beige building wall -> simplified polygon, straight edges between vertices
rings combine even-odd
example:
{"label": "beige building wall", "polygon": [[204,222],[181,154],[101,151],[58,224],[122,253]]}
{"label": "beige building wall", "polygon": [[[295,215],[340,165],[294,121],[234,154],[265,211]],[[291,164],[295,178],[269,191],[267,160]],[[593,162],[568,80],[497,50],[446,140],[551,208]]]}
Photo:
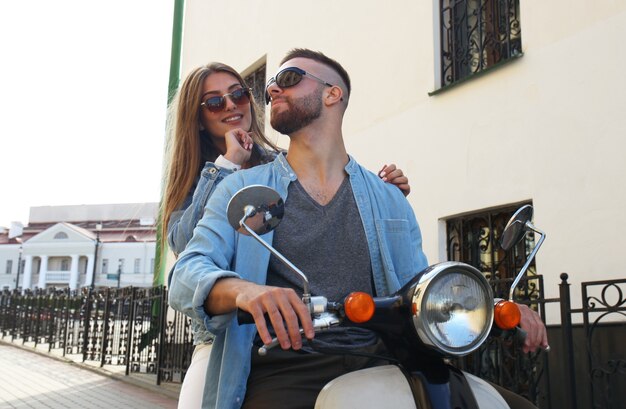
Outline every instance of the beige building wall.
{"label": "beige building wall", "polygon": [[[537,271],[545,276],[546,297],[558,297],[559,273],[568,272],[575,306],[580,305],[579,282],[626,277],[620,254],[625,245],[626,175],[626,83],[622,72],[626,64],[626,2],[611,1],[557,0],[543,3],[520,1],[523,57],[435,96],[428,95],[435,87],[437,29],[434,24],[437,1],[343,1],[323,0],[297,3],[281,0],[258,2],[235,0],[226,3],[186,0],[182,75],[195,66],[211,61],[224,61],[244,73],[266,60],[268,77],[274,74],[284,53],[294,46],[320,50],[341,62],[352,76],[353,91],[344,126],[344,134],[348,150],[360,162],[376,172],[383,163],[396,162],[411,179],[412,192],[409,198],[422,228],[425,251],[431,262],[446,260],[445,219],[454,215],[531,199],[535,207],[535,224],[547,232],[547,239],[537,259]],[[268,134],[287,147],[287,137],[276,135],[268,126]],[[558,321],[558,310],[550,308],[549,322]]]}

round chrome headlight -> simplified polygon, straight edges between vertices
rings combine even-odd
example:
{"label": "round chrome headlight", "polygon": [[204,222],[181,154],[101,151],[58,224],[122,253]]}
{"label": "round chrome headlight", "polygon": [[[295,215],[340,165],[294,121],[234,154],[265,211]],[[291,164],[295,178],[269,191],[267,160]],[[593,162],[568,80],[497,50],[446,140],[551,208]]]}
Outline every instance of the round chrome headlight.
{"label": "round chrome headlight", "polygon": [[413,323],[422,342],[438,349],[447,355],[460,356],[470,353],[480,346],[489,334],[493,321],[493,293],[486,279],[477,269],[464,263],[452,262],[445,262],[433,266],[420,278],[415,288],[412,299]]}

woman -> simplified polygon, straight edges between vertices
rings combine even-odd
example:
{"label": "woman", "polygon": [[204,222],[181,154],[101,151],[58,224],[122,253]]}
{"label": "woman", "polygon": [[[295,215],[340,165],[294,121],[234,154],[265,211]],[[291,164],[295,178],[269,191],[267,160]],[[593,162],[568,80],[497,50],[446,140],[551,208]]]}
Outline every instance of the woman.
{"label": "woman", "polygon": [[[225,64],[213,63],[195,69],[187,76],[170,107],[170,115],[171,155],[168,161],[167,178],[162,212],[164,231],[166,227],[169,246],[176,255],[183,251],[192,236],[194,227],[203,215],[203,209],[218,183],[227,175],[238,169],[251,167],[269,162],[275,158],[278,148],[266,138],[259,124],[257,108],[250,90],[238,72]],[[212,336],[204,327],[203,322],[193,319],[192,324],[195,348],[191,364],[186,374],[181,390],[179,401],[179,408],[200,407],[202,398]],[[384,165],[379,174],[382,179],[396,185],[407,195],[410,190],[407,178],[393,165]]]}

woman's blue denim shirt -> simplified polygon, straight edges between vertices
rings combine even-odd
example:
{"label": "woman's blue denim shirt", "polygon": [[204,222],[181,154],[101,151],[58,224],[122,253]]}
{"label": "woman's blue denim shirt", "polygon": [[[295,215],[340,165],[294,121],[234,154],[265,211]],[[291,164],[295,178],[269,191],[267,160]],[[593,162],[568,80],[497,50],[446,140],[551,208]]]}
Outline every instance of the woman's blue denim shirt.
{"label": "woman's blue denim shirt", "polygon": [[198,222],[202,217],[205,205],[218,184],[228,175],[234,171],[217,167],[213,162],[207,162],[201,172],[197,181],[187,196],[181,207],[172,213],[168,226],[168,243],[171,250],[177,255],[183,251],[193,235],[193,231]]}
{"label": "woman's blue denim shirt", "polygon": [[[196,183],[188,195],[180,209],[172,213],[168,226],[168,243],[173,252],[177,255],[183,251],[193,235],[193,231],[198,222],[202,217],[205,205],[217,186],[225,177],[234,171],[218,167],[213,162],[207,162],[202,170]],[[212,335],[206,328],[201,320],[192,317],[191,324],[194,345],[196,345],[208,342],[213,339]],[[171,271],[168,280],[168,284],[171,279]]]}
{"label": "woman's blue denim shirt", "polygon": [[[202,219],[198,223],[192,238],[176,263],[169,292],[169,302],[172,307],[204,322],[205,328],[215,335],[207,372],[203,408],[239,408],[243,401],[250,368],[250,355],[256,331],[255,325],[237,325],[234,313],[210,316],[204,311],[204,303],[217,279],[229,277],[240,278],[260,284],[265,283],[270,253],[251,237],[237,234],[228,222],[226,208],[231,197],[241,188],[255,184],[273,187],[286,201],[289,184],[296,179],[295,173],[289,165],[284,154],[279,154],[274,162],[230,175],[218,186],[206,205]],[[418,272],[427,267],[427,261],[422,249],[421,233],[411,207],[399,189],[384,182],[350,158],[345,168],[349,178],[368,242],[375,289],[378,296],[388,295],[396,291]],[[261,237],[268,243],[272,244],[273,232]]]}
{"label": "woman's blue denim shirt", "polygon": [[[194,185],[191,189],[181,207],[172,213],[168,225],[167,239],[170,249],[177,255],[181,253],[191,239],[195,227],[202,216],[209,197],[213,194],[218,184],[227,176],[233,172],[232,170],[219,167],[212,162],[206,162],[206,163]],[[200,344],[211,341],[213,337],[211,333],[207,331],[201,320],[192,318],[191,324],[194,344]],[[264,164],[272,161],[276,155],[273,151],[266,151],[255,145],[260,155],[260,162]],[[168,285],[171,279],[171,271],[168,280]]]}

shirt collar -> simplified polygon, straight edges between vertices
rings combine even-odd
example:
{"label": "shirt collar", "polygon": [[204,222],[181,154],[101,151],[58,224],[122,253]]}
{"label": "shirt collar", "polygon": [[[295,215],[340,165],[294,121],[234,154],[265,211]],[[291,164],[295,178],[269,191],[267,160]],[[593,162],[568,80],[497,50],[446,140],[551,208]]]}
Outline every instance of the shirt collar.
{"label": "shirt collar", "polygon": [[[280,152],[274,162],[275,167],[281,175],[286,177],[293,181],[297,180],[297,176],[295,172],[289,164],[286,158],[286,152]],[[356,173],[358,169],[358,165],[352,156],[348,155],[349,160],[344,169],[348,175],[352,175]]]}
{"label": "shirt collar", "polygon": [[288,162],[286,158],[286,152],[280,152],[277,156],[274,162],[274,166],[281,176],[286,177],[291,181],[297,180],[297,176],[295,172],[291,167]]}

